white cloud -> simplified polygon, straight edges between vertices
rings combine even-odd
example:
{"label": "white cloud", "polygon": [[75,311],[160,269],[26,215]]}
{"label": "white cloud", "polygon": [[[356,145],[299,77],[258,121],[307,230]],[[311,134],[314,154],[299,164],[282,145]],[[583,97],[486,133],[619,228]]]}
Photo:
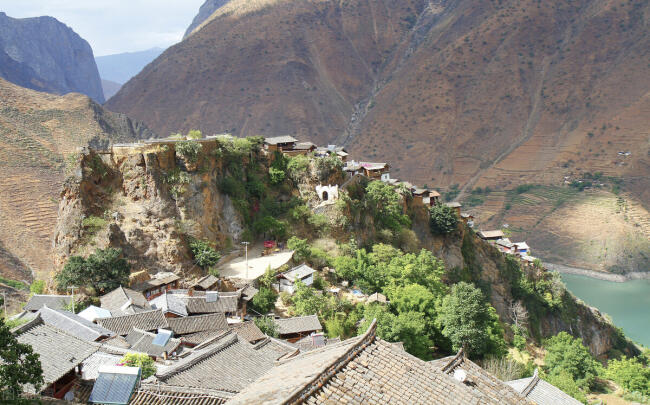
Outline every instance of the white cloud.
{"label": "white cloud", "polygon": [[96,56],[148,49],[154,47],[167,47],[181,40],[184,31],[188,27],[204,0],[0,0],[0,9],[10,17],[21,18],[48,15],[56,18],[70,27],[90,43]]}

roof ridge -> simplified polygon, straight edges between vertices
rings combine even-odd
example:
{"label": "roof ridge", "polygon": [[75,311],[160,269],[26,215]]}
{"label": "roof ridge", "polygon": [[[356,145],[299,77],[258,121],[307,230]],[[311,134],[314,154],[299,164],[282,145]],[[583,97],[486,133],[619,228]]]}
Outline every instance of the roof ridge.
{"label": "roof ridge", "polygon": [[534,372],[533,376],[527,386],[522,390],[521,395],[525,397],[527,397],[530,393],[536,386],[539,383],[540,379],[537,367]]}
{"label": "roof ridge", "polygon": [[[70,320],[92,332],[99,333],[98,330],[90,326],[79,320],[82,319],[90,323],[90,322],[81,317],[76,314],[69,312],[67,314],[63,313],[68,311],[66,311],[53,309],[48,307],[47,305],[44,305],[39,312],[45,308],[58,314]],[[108,331],[108,329],[104,328],[100,325],[98,325],[93,323],[96,327],[104,329]],[[66,316],[69,314],[74,315],[73,317]],[[75,317],[80,318],[75,320]],[[115,333],[110,331],[108,332]]]}
{"label": "roof ridge", "polygon": [[465,355],[462,346],[457,353],[445,366],[440,369],[444,373],[449,373],[465,359]]}
{"label": "roof ridge", "polygon": [[311,315],[306,315],[294,317],[286,318],[281,318],[275,319],[275,321],[290,320],[298,319],[303,318],[317,317],[316,313]]}
{"label": "roof ridge", "polygon": [[355,343],[340,356],[326,366],[322,372],[315,376],[301,388],[293,391],[284,403],[301,403],[307,398],[319,390],[339,371],[350,363],[354,359],[368,346],[376,340],[376,333],[377,321],[375,317],[371,323],[367,331],[360,337],[359,341]]}
{"label": "roof ridge", "polygon": [[147,310],[130,314],[123,315],[111,317],[99,318],[96,320],[103,321],[101,320],[111,319],[115,319],[129,317],[138,316],[146,313],[155,312],[162,312],[162,310],[158,309],[150,309],[152,310]]}

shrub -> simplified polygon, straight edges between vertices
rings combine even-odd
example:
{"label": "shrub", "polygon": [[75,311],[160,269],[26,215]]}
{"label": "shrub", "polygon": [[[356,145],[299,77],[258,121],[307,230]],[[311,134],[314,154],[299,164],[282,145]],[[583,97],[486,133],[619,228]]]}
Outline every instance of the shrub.
{"label": "shrub", "polygon": [[278,295],[272,288],[268,287],[260,287],[259,292],[255,295],[251,301],[252,309],[260,314],[265,314],[271,311],[275,308],[275,303],[277,299]]}
{"label": "shrub", "polygon": [[202,139],[203,137],[202,132],[199,130],[198,130],[192,129],[194,130],[190,130],[187,135],[187,139],[191,140]]}
{"label": "shrub", "polygon": [[297,237],[293,236],[287,242],[287,247],[291,250],[295,250],[294,257],[297,261],[303,261],[308,259],[311,252],[310,247],[306,239],[301,239]]}
{"label": "shrub", "polygon": [[573,337],[565,332],[562,332],[550,338],[544,342],[547,353],[544,360],[547,373],[552,376],[559,376],[566,372],[579,387],[586,390],[592,385],[597,374],[597,364],[586,347],[582,344],[581,340]]}
{"label": "shrub", "polygon": [[299,183],[307,177],[309,169],[310,161],[308,157],[303,155],[299,155],[294,157],[289,158],[287,165],[287,171],[289,176],[294,183]]}
{"label": "shrub", "polygon": [[209,241],[205,240],[191,239],[189,245],[195,264],[205,269],[216,265],[220,258],[219,254],[211,245]]}
{"label": "shrub", "polygon": [[181,171],[180,168],[175,168],[166,173],[164,180],[165,183],[170,185],[170,192],[174,199],[185,192],[184,184],[190,184],[191,180],[190,176],[185,172]]}
{"label": "shrub", "polygon": [[271,184],[279,184],[283,182],[285,178],[285,173],[283,170],[274,168],[275,167],[270,167],[269,170],[269,175]]}
{"label": "shrub", "polygon": [[127,285],[130,272],[130,265],[125,259],[121,257],[122,253],[121,249],[107,248],[106,250],[98,249],[86,259],[80,256],[71,256],[61,272],[54,276],[60,288],[66,288],[69,286],[91,286],[97,291],[105,291],[114,289],[121,285]]}
{"label": "shrub", "polygon": [[87,217],[82,220],[82,225],[86,231],[90,234],[94,234],[96,233],[106,226],[107,222],[106,220],[100,217],[94,216],[92,215]]}
{"label": "shrub", "polygon": [[452,232],[457,229],[458,217],[454,209],[442,204],[437,204],[430,208],[430,229],[433,234],[447,234]]}
{"label": "shrub", "polygon": [[120,363],[125,366],[132,367],[141,367],[141,377],[143,380],[155,374],[156,372],[156,367],[153,359],[144,353],[128,353],[121,359]]}
{"label": "shrub", "polygon": [[253,319],[256,325],[262,332],[268,336],[273,337],[278,337],[279,335],[277,328],[277,325],[272,317],[264,316]]}
{"label": "shrub", "polygon": [[646,395],[650,395],[650,368],[642,363],[636,358],[628,358],[624,356],[619,360],[610,360],[607,368],[604,372],[605,377],[614,381],[622,387],[628,392],[638,392]]}
{"label": "shrub", "polygon": [[45,289],[45,281],[43,280],[35,280],[30,286],[30,292],[33,294],[43,294],[43,293]]}
{"label": "shrub", "polygon": [[182,156],[186,161],[190,163],[194,163],[198,161],[199,154],[202,149],[202,145],[194,140],[183,141],[177,142],[175,148],[176,152]]}
{"label": "shrub", "polygon": [[522,185],[518,185],[515,189],[515,193],[518,194],[522,194],[527,192],[536,187],[535,185],[531,184],[520,184]]}

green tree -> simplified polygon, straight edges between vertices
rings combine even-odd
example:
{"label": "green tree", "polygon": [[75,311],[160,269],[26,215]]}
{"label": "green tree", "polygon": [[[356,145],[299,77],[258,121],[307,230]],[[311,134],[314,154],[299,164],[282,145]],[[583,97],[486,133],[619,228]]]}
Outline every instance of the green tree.
{"label": "green tree", "polygon": [[128,353],[121,359],[120,363],[125,366],[132,367],[141,367],[141,378],[145,379],[155,374],[156,372],[156,367],[153,359],[146,354],[142,353]]}
{"label": "green tree", "polygon": [[388,184],[381,181],[371,181],[366,188],[366,202],[367,206],[373,214],[374,222],[381,228],[387,228],[398,232],[404,225],[408,225],[410,221],[407,216],[403,214],[402,197]]}
{"label": "green tree", "polygon": [[198,139],[202,139],[203,136],[201,131],[199,130],[193,129],[189,131],[187,135],[187,139],[194,140]]}
{"label": "green tree", "polygon": [[285,173],[283,170],[272,167],[270,167],[269,170],[269,176],[271,184],[277,185],[283,182],[285,178]]}
{"label": "green tree", "polygon": [[650,395],[650,367],[642,363],[636,358],[628,358],[624,356],[618,360],[610,360],[606,369],[603,373],[605,377],[614,381],[629,392],[639,392],[646,395]]}
{"label": "green tree", "polygon": [[194,239],[192,238],[189,243],[190,250],[195,264],[204,269],[209,268],[216,265],[219,261],[220,257],[219,253],[212,247],[209,241],[205,240]]}
{"label": "green tree", "polygon": [[278,295],[272,288],[264,287],[260,287],[259,292],[255,295],[251,301],[251,305],[253,310],[260,314],[265,314],[271,311],[275,308],[275,303],[277,299]]}
{"label": "green tree", "polygon": [[26,344],[21,344],[12,333],[8,325],[6,325],[4,319],[0,317],[0,398],[8,398],[15,397],[23,392],[23,386],[29,384],[35,387],[37,392],[44,382],[42,369],[38,354],[34,353],[32,347]]}
{"label": "green tree", "polygon": [[582,391],[582,387],[573,379],[570,373],[565,370],[561,370],[557,372],[557,373],[545,376],[545,380],[549,383],[558,388],[567,394],[579,401],[586,404],[587,400],[585,393]]}
{"label": "green tree", "polygon": [[443,204],[437,204],[430,208],[430,229],[433,234],[447,234],[456,230],[458,222],[458,217],[454,209]]}
{"label": "green tree", "polygon": [[305,180],[308,175],[310,161],[308,157],[303,155],[298,155],[293,157],[289,158],[287,165],[287,171],[292,181],[299,183]]}
{"label": "green tree", "polygon": [[104,249],[98,249],[87,258],[72,255],[62,270],[55,278],[60,288],[66,288],[69,286],[90,286],[99,292],[111,290],[119,286],[128,284],[128,280],[130,272],[130,264],[123,258],[121,249],[109,248]]}
{"label": "green tree", "polygon": [[452,286],[449,296],[444,296],[437,323],[442,327],[442,334],[451,340],[453,350],[459,350],[464,344],[469,355],[480,356],[487,354],[498,354],[505,346],[502,334],[499,336],[500,328],[496,312],[485,300],[483,293],[472,284],[461,282]]}
{"label": "green tree", "polygon": [[184,141],[180,141],[176,143],[175,148],[176,152],[182,156],[186,161],[190,163],[194,163],[198,161],[199,155],[202,149],[202,144],[194,140],[188,140]]}
{"label": "green tree", "polygon": [[254,224],[254,230],[257,234],[262,235],[268,235],[275,239],[282,239],[286,237],[287,231],[287,222],[278,220],[271,216],[266,216]]}
{"label": "green tree", "polygon": [[297,237],[293,236],[294,237],[289,238],[287,242],[287,247],[291,250],[295,251],[294,256],[295,260],[299,262],[304,261],[308,259],[311,252],[310,247],[306,239],[301,239]]}
{"label": "green tree", "polygon": [[311,315],[316,314],[320,316],[324,314],[328,311],[328,302],[326,297],[321,294],[316,294],[314,288],[306,285],[298,280],[295,284],[295,290],[292,298],[293,308],[297,315]]}
{"label": "green tree", "polygon": [[254,319],[256,325],[262,332],[268,336],[273,337],[278,337],[279,335],[277,328],[277,325],[272,317],[268,316],[261,316],[263,317],[258,317]]}
{"label": "green tree", "polygon": [[582,343],[580,339],[576,338],[565,332],[560,333],[548,339],[543,343],[547,353],[544,360],[545,364],[545,371],[550,375],[558,376],[561,372],[565,372],[583,389],[588,389],[593,383],[598,371],[598,367],[597,363],[588,350]]}
{"label": "green tree", "polygon": [[348,256],[339,256],[333,259],[333,266],[336,272],[337,277],[341,279],[348,280],[355,280],[357,277],[356,271],[357,267],[357,262],[355,258]]}

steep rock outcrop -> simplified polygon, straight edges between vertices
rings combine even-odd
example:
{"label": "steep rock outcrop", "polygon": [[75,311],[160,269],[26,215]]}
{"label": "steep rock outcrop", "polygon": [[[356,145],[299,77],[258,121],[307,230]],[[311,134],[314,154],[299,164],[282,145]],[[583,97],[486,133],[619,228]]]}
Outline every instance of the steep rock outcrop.
{"label": "steep rock outcrop", "polygon": [[97,68],[90,45],[70,28],[52,17],[41,17],[18,19],[9,17],[0,11],[0,76],[14,83],[27,88],[61,95],[73,92],[85,94],[100,104],[105,101]]}
{"label": "steep rock outcrop", "polygon": [[215,11],[229,2],[231,0],[206,0],[204,4],[200,8],[198,14],[194,18],[192,22],[184,34],[183,39],[187,38],[192,32],[209,18]]}

